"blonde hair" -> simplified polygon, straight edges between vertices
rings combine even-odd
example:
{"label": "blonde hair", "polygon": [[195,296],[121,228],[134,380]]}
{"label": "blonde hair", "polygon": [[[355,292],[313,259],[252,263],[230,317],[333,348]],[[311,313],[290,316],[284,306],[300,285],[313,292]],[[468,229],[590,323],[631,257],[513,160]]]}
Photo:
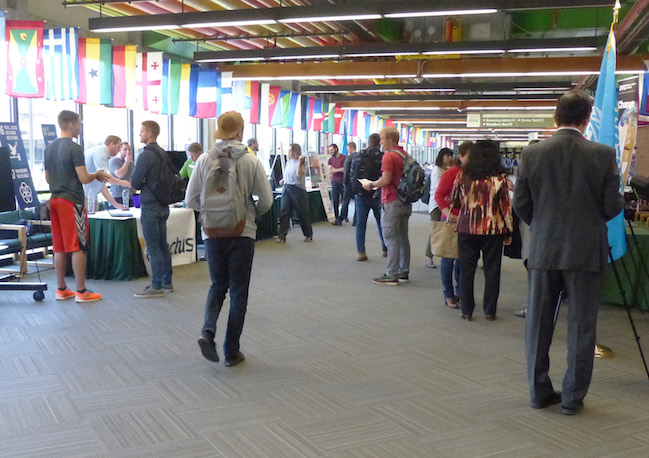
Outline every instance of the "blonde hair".
{"label": "blonde hair", "polygon": [[389,126],[384,128],[380,130],[380,135],[385,138],[391,140],[395,143],[399,144],[400,136],[399,131],[396,127],[392,126]]}

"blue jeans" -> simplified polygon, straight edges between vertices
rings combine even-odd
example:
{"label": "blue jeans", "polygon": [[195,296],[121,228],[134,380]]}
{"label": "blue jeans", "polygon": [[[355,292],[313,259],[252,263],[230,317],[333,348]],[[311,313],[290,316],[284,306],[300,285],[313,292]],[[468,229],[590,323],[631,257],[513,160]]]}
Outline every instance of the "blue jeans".
{"label": "blue jeans", "polygon": [[365,253],[366,226],[370,210],[372,210],[377,223],[379,236],[381,241],[382,249],[387,250],[384,240],[381,225],[381,214],[380,193],[377,193],[377,197],[373,198],[372,196],[360,195],[355,195],[355,218],[357,219],[356,232],[356,241],[358,253]]}
{"label": "blue jeans", "polygon": [[[440,268],[441,272],[441,276],[444,292],[444,297],[447,299],[460,296],[460,281],[461,263],[459,259],[447,258],[441,258]],[[455,278],[455,289],[453,286],[453,275]]]}
{"label": "blue jeans", "polygon": [[236,238],[210,239],[204,240],[205,252],[212,282],[206,301],[204,323],[202,332],[210,331],[216,335],[216,324],[227,292],[230,291],[230,309],[224,345],[224,354],[226,360],[235,358],[238,353],[240,346],[239,342],[244,323],[247,307],[249,288],[254,251],[254,240],[248,237],[240,237]]}
{"label": "blue jeans", "polygon": [[170,249],[167,240],[167,220],[169,216],[169,208],[156,204],[142,205],[141,218],[141,224],[146,246],[147,253],[150,263],[152,276],[151,287],[155,289],[161,289],[162,285],[167,285],[172,283],[172,270]]}

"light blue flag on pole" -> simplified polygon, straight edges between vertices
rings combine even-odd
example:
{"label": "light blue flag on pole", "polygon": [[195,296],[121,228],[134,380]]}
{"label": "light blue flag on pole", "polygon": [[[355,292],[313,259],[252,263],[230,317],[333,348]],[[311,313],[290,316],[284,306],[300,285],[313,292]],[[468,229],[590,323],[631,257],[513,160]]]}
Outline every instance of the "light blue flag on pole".
{"label": "light blue flag on pole", "polygon": [[77,75],[75,69],[78,51],[78,44],[77,29],[73,27],[68,28],[50,29],[44,31],[43,41],[44,51],[43,55],[46,90],[46,99],[55,101],[72,100],[78,96],[78,88]]}
{"label": "light blue flag on pole", "polygon": [[[590,123],[586,131],[586,136],[589,140],[613,147],[616,151],[616,158],[619,166],[621,158],[618,127],[618,108],[617,83],[615,75],[616,65],[616,46],[614,32],[610,31],[606,49],[602,61]],[[614,260],[618,259],[624,255],[626,251],[624,211],[607,223],[608,229],[608,240],[612,250],[612,255]],[[621,182],[620,190],[621,192],[625,184]]]}

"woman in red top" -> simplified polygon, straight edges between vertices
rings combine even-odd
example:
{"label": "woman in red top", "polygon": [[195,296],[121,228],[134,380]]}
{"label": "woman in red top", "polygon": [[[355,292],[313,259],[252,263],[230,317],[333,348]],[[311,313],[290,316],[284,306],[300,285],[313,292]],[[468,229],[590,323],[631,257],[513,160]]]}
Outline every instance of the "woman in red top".
{"label": "woman in red top", "polygon": [[[442,258],[440,264],[440,271],[444,292],[444,298],[446,306],[455,309],[459,308],[460,274],[461,264],[459,259],[449,258]],[[441,212],[441,216],[443,220],[456,221],[459,214],[459,209],[452,209],[450,205],[451,192],[456,178],[461,171],[461,166],[455,166],[450,168],[442,174],[434,196],[437,205]],[[466,141],[459,146],[459,155],[461,164],[465,164],[474,142]],[[453,284],[453,276],[455,276],[455,288]]]}
{"label": "woman in red top", "polygon": [[461,297],[462,318],[470,321],[475,307],[474,290],[474,280],[477,263],[482,252],[484,263],[485,286],[483,302],[483,307],[486,319],[490,321],[495,319],[497,302],[499,294],[501,262],[502,258],[503,242],[510,243],[513,226],[508,180],[503,170],[498,146],[490,140],[476,141],[471,153],[470,159],[456,178],[452,192],[451,207],[460,209],[458,220],[459,253],[461,261]]}

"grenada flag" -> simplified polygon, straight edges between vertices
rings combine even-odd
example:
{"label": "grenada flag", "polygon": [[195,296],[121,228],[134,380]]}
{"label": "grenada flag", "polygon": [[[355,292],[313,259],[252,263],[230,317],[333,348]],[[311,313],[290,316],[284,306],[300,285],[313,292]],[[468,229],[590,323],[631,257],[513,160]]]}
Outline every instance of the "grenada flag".
{"label": "grenada flag", "polygon": [[45,94],[43,52],[43,21],[6,21],[6,31],[5,35],[8,46],[7,65],[6,95],[16,97],[42,98]]}

